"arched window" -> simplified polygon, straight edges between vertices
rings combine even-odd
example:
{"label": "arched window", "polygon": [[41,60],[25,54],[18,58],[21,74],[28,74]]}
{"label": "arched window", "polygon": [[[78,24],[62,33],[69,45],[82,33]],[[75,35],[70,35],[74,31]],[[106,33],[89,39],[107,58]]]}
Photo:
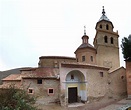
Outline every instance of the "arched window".
{"label": "arched window", "polygon": [[100,25],[101,30],[102,29],[102,25]]}
{"label": "arched window", "polygon": [[111,36],[111,40],[110,38],[111,41],[111,44],[113,44],[113,38]]}
{"label": "arched window", "polygon": [[108,43],[108,40],[106,35],[104,38],[104,42],[107,43]]}
{"label": "arched window", "polygon": [[107,23],[106,28],[108,31],[109,29],[109,25]]}

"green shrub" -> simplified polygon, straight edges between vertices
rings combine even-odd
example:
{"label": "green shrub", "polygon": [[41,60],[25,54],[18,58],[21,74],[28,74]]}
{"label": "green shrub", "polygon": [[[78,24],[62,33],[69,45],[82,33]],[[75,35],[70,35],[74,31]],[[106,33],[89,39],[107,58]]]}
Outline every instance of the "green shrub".
{"label": "green shrub", "polygon": [[8,89],[1,89],[0,92],[0,110],[36,110],[36,108],[32,106],[35,102],[35,99],[28,94],[23,90],[17,89],[14,88],[14,86],[10,86],[10,88]]}

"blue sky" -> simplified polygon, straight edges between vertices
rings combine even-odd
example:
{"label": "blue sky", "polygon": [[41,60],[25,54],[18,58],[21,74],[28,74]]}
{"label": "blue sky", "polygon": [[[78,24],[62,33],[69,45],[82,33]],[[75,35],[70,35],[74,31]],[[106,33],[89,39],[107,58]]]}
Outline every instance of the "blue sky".
{"label": "blue sky", "polygon": [[[118,30],[120,36],[119,41],[120,45],[123,37],[128,37],[129,34],[131,34],[131,16],[130,12],[131,8],[129,0],[98,0],[41,0],[0,0],[0,71],[14,68],[23,67],[36,67],[38,63],[40,56],[46,56],[50,55],[75,57],[74,52],[81,43],[81,38],[84,33],[84,25],[86,25],[86,32],[89,37],[90,44],[93,44],[93,40],[95,36],[95,27],[97,22],[101,16],[102,8],[104,5],[107,17],[111,20],[114,26],[114,31]],[[121,65],[124,66],[123,57],[120,50],[120,55]]]}

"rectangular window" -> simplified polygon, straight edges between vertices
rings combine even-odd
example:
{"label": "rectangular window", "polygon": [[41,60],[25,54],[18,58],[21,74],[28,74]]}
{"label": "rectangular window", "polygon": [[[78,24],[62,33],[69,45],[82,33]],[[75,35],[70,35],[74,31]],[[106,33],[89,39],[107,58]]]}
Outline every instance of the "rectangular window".
{"label": "rectangular window", "polygon": [[102,71],[101,73],[100,71],[100,77],[103,77],[104,76]]}
{"label": "rectangular window", "polygon": [[37,84],[42,84],[42,79],[37,79]]}
{"label": "rectangular window", "polygon": [[48,88],[48,95],[53,95],[54,93],[54,89],[52,88]]}
{"label": "rectangular window", "polygon": [[33,89],[31,88],[29,88],[28,91],[29,94],[33,94]]}
{"label": "rectangular window", "polygon": [[72,73],[71,75],[71,79],[74,79],[74,75]]}
{"label": "rectangular window", "polygon": [[85,56],[82,56],[82,61],[85,61]]}

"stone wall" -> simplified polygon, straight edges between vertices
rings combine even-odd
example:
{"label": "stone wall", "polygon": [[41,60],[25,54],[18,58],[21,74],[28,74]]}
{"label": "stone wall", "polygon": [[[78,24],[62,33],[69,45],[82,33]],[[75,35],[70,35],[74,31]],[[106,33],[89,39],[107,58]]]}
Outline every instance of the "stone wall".
{"label": "stone wall", "polygon": [[[85,49],[79,49],[75,52],[76,56],[78,62],[82,62],[90,64],[96,64],[96,51],[93,49],[87,48],[83,48]],[[85,56],[85,61],[82,61],[82,56]],[[91,57],[92,57],[92,58],[91,59]]]}
{"label": "stone wall", "polygon": [[90,101],[92,101],[92,99],[96,99],[98,98],[105,97],[107,95],[108,87],[107,83],[108,77],[108,71],[100,69],[101,70],[97,69],[88,69],[87,72],[86,76],[87,82],[87,92],[89,100]]}
{"label": "stone wall", "polygon": [[39,67],[58,67],[59,66],[59,62],[76,62],[76,58],[69,57],[55,56],[43,56],[38,59],[40,59],[38,65],[39,63]]}
{"label": "stone wall", "polygon": [[112,46],[106,46],[100,45],[97,49],[97,56],[96,54],[97,58],[96,57],[97,61],[97,64],[100,66],[109,67],[110,69],[110,71],[112,71],[117,68],[120,67],[119,54],[119,48],[116,48]]}
{"label": "stone wall", "polygon": [[[92,101],[93,100],[102,98],[106,96],[108,92],[108,70],[103,68],[104,69],[100,68],[102,69],[96,67],[92,68],[75,68],[75,67],[73,68],[69,67],[71,68],[66,68],[62,67],[60,70],[60,76],[61,92],[62,99],[61,101],[64,106],[64,102],[66,106],[67,103],[68,105],[68,97],[67,93],[68,91],[66,86],[69,85],[68,82],[66,85],[66,77],[68,74],[69,73],[75,71],[79,71],[84,75],[85,79],[85,86],[86,86],[84,90],[86,90],[86,94],[87,98],[88,101]],[[74,83],[72,82],[72,86],[75,86],[73,85],[77,83]],[[69,84],[71,85],[71,83]],[[79,87],[77,88],[79,89]],[[79,91],[81,90],[77,90]],[[79,96],[79,93],[78,94]]]}
{"label": "stone wall", "polygon": [[21,86],[21,81],[19,80],[8,80],[10,81],[6,80],[8,81],[3,81],[3,83],[1,87],[6,88],[8,88],[10,86],[15,86],[16,88],[20,88]]}
{"label": "stone wall", "polygon": [[[42,84],[37,84],[37,79],[23,79],[23,86],[26,91],[30,94],[35,96],[36,98],[37,96],[37,100],[39,100],[43,101],[44,104],[52,103],[56,103],[59,102],[59,92],[60,94],[59,89],[60,87],[59,86],[60,82],[59,84],[59,80],[55,79],[42,79]],[[53,93],[49,93],[49,89],[53,89]],[[32,89],[32,93],[29,93],[29,89]]]}
{"label": "stone wall", "polygon": [[126,84],[126,71],[124,67],[120,67],[122,68],[119,68],[114,71],[110,73],[109,74],[108,84],[109,88],[109,98],[119,99],[125,97],[127,95]]}

